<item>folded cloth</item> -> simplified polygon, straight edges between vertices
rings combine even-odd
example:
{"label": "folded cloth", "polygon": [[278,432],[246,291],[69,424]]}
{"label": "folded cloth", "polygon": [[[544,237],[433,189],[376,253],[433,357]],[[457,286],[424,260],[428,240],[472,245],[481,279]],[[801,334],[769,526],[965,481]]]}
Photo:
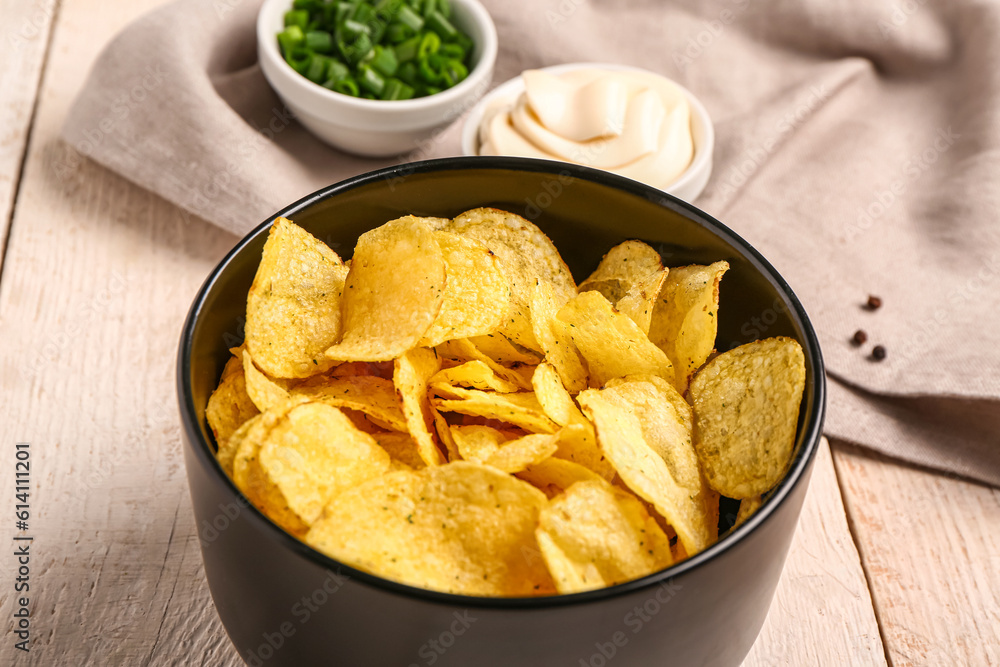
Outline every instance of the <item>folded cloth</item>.
{"label": "folded cloth", "polygon": [[[638,0],[549,0],[542,2],[486,0],[501,39],[496,78],[504,80],[527,68],[577,61],[614,62],[648,68],[681,82],[704,101],[717,126],[716,170],[698,205],[737,231],[769,258],[801,298],[818,331],[831,375],[828,435],[1000,486],[1000,228],[995,222],[1000,203],[1000,57],[1000,5],[973,0],[944,3],[872,3],[861,0],[680,0],[669,3]],[[94,67],[67,120],[62,137],[77,150],[188,211],[239,235],[289,202],[340,179],[396,161],[458,154],[458,123],[405,158],[374,161],[345,155],[323,145],[300,127],[269,88],[255,63],[254,0],[178,0],[136,21],[109,45]],[[765,312],[749,325],[763,338],[773,315]],[[856,329],[867,331],[868,343],[857,347],[850,342]],[[886,347],[887,358],[876,362],[869,352],[876,343]],[[863,307],[871,293],[885,304],[876,311]]]}

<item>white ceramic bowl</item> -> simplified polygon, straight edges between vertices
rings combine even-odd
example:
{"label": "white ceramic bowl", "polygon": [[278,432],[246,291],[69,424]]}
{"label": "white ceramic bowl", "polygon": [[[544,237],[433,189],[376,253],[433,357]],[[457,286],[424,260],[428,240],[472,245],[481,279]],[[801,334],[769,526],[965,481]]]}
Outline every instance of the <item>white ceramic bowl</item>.
{"label": "white ceramic bowl", "polygon": [[[694,145],[694,155],[691,163],[678,179],[664,189],[668,193],[686,201],[692,201],[704,190],[712,171],[714,143],[714,129],[707,111],[703,105],[692,93],[676,83],[686,96],[691,108],[691,128]],[[493,104],[508,100],[512,103],[525,89],[523,78],[518,76],[500,85],[479,101],[466,118],[462,135],[462,150],[464,155],[472,156],[479,155],[479,128],[485,113]],[[625,71],[640,71],[649,73],[649,70],[609,63],[571,63],[542,68],[542,71],[554,74],[585,68]]]}
{"label": "white ceramic bowl", "polygon": [[258,57],[264,75],[274,90],[305,127],[328,144],[351,153],[367,156],[389,156],[414,150],[475,103],[489,87],[497,52],[496,29],[486,9],[476,0],[452,0],[452,22],[473,40],[472,66],[468,77],[456,86],[429,97],[395,101],[368,100],[337,93],[312,82],[292,69],[281,56],[276,36],[283,28],[283,14],[291,8],[291,0],[265,0],[258,15],[257,25]]}

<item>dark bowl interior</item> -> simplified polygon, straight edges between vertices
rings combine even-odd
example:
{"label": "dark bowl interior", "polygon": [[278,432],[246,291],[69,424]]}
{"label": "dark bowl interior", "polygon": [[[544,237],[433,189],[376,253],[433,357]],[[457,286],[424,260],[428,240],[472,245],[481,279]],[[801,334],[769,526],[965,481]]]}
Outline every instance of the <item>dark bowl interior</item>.
{"label": "dark bowl interior", "polygon": [[[578,664],[577,657],[586,664],[606,629],[610,638],[622,621],[613,614],[678,582],[694,602],[657,616],[657,637],[626,632],[624,644],[614,643],[615,664],[643,665],[654,656],[684,656],[700,664],[738,664],[749,649],[766,614],[792,536],[821,429],[824,407],[824,375],[820,349],[808,318],[787,284],[755,250],[722,224],[692,206],[637,182],[587,168],[539,160],[475,157],[425,161],[377,171],[323,189],[276,214],[293,219],[347,259],[359,234],[404,214],[450,217],[473,207],[492,206],[515,212],[535,222],[553,241],[579,282],[612,246],[628,239],[642,239],[660,252],[667,267],[726,259],[731,266],[720,287],[718,350],[778,334],[798,339],[805,351],[808,378],[801,408],[796,457],[788,475],[752,519],[697,556],[643,579],[607,589],[568,596],[524,599],[484,599],[430,592],[391,582],[337,563],[288,536],[247,503],[217,465],[203,411],[231,348],[242,341],[246,298],[272,217],[244,238],[210,275],[194,302],[181,338],[178,372],[180,409],[187,439],[186,460],[209,583],[226,629],[247,661],[268,660],[267,664],[307,664],[322,659],[322,647],[336,641],[345,665],[420,664]],[[378,607],[381,625],[394,612],[413,632],[399,632],[390,649],[372,633],[374,627],[340,605],[326,605],[323,622],[315,619],[283,639],[279,648],[266,641],[268,629],[291,623],[285,590],[311,590],[331,571],[350,577],[338,599],[355,610]],[[411,619],[462,609],[488,616],[495,631],[434,657],[419,657],[436,625]],[[595,633],[594,641],[550,639],[542,633],[565,624]],[[245,584],[266,577],[276,567],[280,583],[247,588]],[[495,642],[518,636],[525,648],[502,651]],[[219,523],[227,503],[237,505],[236,517]],[[244,563],[246,552],[260,555],[254,564]],[[746,558],[756,558],[756,568],[746,565]]]}

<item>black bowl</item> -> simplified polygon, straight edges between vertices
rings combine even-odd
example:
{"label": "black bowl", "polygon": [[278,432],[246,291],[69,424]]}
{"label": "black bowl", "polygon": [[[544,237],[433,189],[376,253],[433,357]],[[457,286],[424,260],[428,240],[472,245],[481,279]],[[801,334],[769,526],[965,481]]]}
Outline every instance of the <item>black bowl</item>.
{"label": "black bowl", "polygon": [[725,349],[761,337],[781,335],[797,338],[805,350],[807,376],[793,465],[759,512],[707,550],[660,573],[603,590],[543,598],[479,598],[428,591],[385,580],[334,561],[285,533],[248,503],[217,465],[203,411],[227,358],[227,349],[241,342],[246,299],[272,219],[267,220],[240,242],[210,275],[194,301],[181,338],[178,365],[179,403],[186,441],[185,459],[207,578],[220,617],[238,651],[250,665],[439,666],[561,666],[738,665],[749,651],[767,614],[796,525],[821,432],[825,390],[822,358],[816,336],[797,298],[766,260],[725,226],[694,207],[640,183],[603,172],[561,163],[525,159],[474,157],[427,161],[380,170],[322,189],[279,212],[304,227],[343,255],[350,253],[359,234],[403,214],[449,217],[476,206],[495,206],[530,218],[552,238],[578,280],[587,275],[610,247],[626,239],[640,238],[659,250],[667,266],[727,259],[732,267],[721,283],[718,349]]}

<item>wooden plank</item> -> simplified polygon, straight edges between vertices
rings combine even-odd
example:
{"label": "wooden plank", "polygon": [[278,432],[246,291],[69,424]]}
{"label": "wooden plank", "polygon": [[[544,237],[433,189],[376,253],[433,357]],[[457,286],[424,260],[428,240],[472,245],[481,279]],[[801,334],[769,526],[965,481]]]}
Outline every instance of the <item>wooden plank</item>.
{"label": "wooden plank", "polygon": [[932,665],[1000,665],[1000,490],[896,462],[870,452],[838,443],[834,449],[836,466],[853,529],[869,581],[891,663],[897,667]]}
{"label": "wooden plank", "polygon": [[772,667],[776,665],[885,665],[885,657],[879,631],[858,553],[849,530],[828,444],[824,441],[819,450],[798,527],[775,598],[759,637],[744,663],[744,667]]}
{"label": "wooden plank", "polygon": [[30,125],[52,24],[58,5],[57,0],[0,0],[0,47],[3,51],[0,66],[0,132],[0,272],[2,268],[11,216],[28,139]]}

